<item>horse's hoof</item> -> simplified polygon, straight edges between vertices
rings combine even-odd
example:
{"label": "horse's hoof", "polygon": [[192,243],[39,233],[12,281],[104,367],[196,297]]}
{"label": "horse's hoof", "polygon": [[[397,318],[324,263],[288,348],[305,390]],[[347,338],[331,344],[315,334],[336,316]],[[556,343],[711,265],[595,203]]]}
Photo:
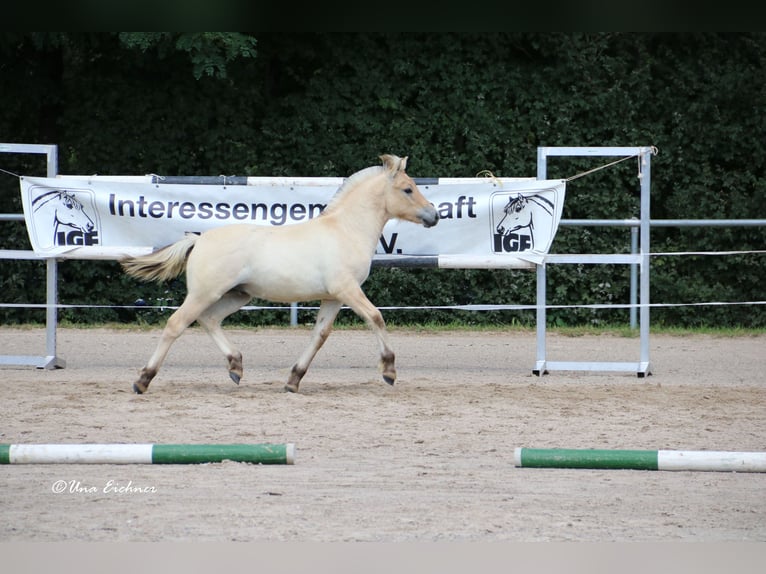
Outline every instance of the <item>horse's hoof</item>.
{"label": "horse's hoof", "polygon": [[231,379],[234,383],[238,385],[241,379],[240,375],[237,375],[239,374],[233,372],[229,372],[229,375]]}
{"label": "horse's hoof", "polygon": [[289,384],[289,383],[284,386],[284,388],[285,392],[296,393],[298,392],[298,385]]}
{"label": "horse's hoof", "polygon": [[391,377],[392,376],[383,375],[383,378],[385,382],[391,386],[393,386],[395,382],[395,378]]}
{"label": "horse's hoof", "polygon": [[146,388],[143,388],[143,389],[136,383],[134,383],[132,388],[135,393],[141,395],[139,394],[143,394],[146,390]]}

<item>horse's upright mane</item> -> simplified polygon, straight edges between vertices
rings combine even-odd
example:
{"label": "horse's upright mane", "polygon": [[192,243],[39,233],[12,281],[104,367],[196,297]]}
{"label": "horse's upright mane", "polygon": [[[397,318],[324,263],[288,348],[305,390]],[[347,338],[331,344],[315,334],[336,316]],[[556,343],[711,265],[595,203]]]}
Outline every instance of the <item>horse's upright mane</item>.
{"label": "horse's upright mane", "polygon": [[333,196],[328,203],[323,213],[327,212],[342,197],[350,190],[355,187],[359,182],[379,173],[384,169],[383,166],[371,166],[354,173],[346,179]]}

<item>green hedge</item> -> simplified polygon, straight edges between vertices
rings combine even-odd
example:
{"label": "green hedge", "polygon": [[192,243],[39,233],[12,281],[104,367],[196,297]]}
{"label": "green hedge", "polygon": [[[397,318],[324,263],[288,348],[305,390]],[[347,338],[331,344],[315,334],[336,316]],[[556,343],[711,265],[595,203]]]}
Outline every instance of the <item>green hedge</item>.
{"label": "green hedge", "polygon": [[[283,175],[343,176],[375,163],[380,152],[410,155],[409,173],[419,177],[472,176],[486,169],[499,176],[534,176],[537,146],[657,146],[659,153],[652,161],[652,218],[766,218],[764,179],[766,108],[766,34],[630,34],[461,34],[7,33],[0,41],[0,141],[59,144],[62,174]],[[480,303],[534,304],[534,272],[374,270],[365,289],[378,306]],[[650,296],[655,303],[762,300],[766,266],[763,254],[728,256],[653,257]],[[181,302],[184,280],[160,287],[126,279],[115,262],[62,262],[59,300],[64,304],[129,305],[136,300]],[[573,181],[568,189],[564,218],[625,218],[639,216],[637,162],[629,161]],[[627,303],[630,295],[627,266],[558,265],[548,268],[549,304]],[[765,228],[653,228],[652,252],[759,250],[766,244]],[[766,327],[766,310],[760,305],[653,308],[653,324]],[[561,228],[552,250],[559,253],[629,251],[630,239],[626,228]],[[0,282],[3,303],[44,301],[44,265],[3,261]],[[385,315],[396,322],[534,323],[534,313],[527,311],[472,313],[444,311],[396,311]],[[60,316],[72,321],[159,321],[168,315],[157,310],[64,309]],[[628,312],[563,309],[550,312],[550,321],[563,325],[626,323]],[[568,177],[605,163],[607,159],[551,159],[549,177]],[[21,212],[17,179],[0,173],[0,212]],[[41,174],[40,159],[2,154],[0,167],[15,173]],[[24,225],[0,222],[0,248],[28,247]],[[233,319],[246,324],[285,323],[287,312],[238,313]],[[0,308],[2,323],[42,320],[42,312]]]}

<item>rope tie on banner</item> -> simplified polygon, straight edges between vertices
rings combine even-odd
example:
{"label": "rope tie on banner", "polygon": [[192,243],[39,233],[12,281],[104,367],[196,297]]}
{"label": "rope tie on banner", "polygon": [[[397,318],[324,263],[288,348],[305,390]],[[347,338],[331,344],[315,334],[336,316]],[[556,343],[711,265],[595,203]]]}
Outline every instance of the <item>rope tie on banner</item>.
{"label": "rope tie on banner", "polygon": [[[640,180],[643,176],[643,168],[646,164],[646,159],[643,153],[627,156],[606,164],[575,175],[565,179],[565,181],[569,182],[579,178],[601,170],[612,166],[635,157],[638,159],[638,172],[637,176]],[[658,151],[655,146],[650,146],[650,153],[653,155],[657,155]]]}
{"label": "rope tie on banner", "polygon": [[489,170],[485,169],[480,171],[476,175],[476,177],[483,177],[487,178],[492,179],[495,184],[499,187],[503,188],[502,181]]}
{"label": "rope tie on banner", "polygon": [[235,178],[236,176],[237,175],[233,175],[227,176],[223,174],[219,175],[219,177],[223,179],[223,187],[225,188],[227,185],[229,177],[230,178]]}
{"label": "rope tie on banner", "polygon": [[[636,157],[638,161],[638,168],[637,179],[643,179],[643,169],[646,165],[646,160],[644,152],[637,154],[624,157],[606,164],[572,176],[565,179],[566,183],[572,181],[598,171],[602,170],[630,159]],[[502,187],[502,182],[490,170],[486,169],[478,172],[475,177],[484,177],[492,179],[498,187]],[[652,155],[658,155],[658,149],[654,146],[650,146],[649,150]]]}
{"label": "rope tie on banner", "polygon": [[0,168],[0,172],[10,175],[17,178],[21,178],[22,176],[13,172]]}
{"label": "rope tie on banner", "polygon": [[152,178],[152,183],[154,184],[155,188],[159,188],[159,182],[160,182],[165,179],[165,177],[154,173],[152,173],[146,174]]}

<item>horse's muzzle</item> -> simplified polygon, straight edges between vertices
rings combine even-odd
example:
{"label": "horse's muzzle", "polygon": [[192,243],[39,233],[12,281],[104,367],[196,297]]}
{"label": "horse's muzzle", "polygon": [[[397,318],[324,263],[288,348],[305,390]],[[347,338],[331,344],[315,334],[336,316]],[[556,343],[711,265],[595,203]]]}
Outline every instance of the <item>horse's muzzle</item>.
{"label": "horse's muzzle", "polygon": [[435,226],[439,220],[439,216],[435,208],[432,207],[430,210],[425,209],[421,211],[420,218],[422,223],[424,227],[429,228]]}

